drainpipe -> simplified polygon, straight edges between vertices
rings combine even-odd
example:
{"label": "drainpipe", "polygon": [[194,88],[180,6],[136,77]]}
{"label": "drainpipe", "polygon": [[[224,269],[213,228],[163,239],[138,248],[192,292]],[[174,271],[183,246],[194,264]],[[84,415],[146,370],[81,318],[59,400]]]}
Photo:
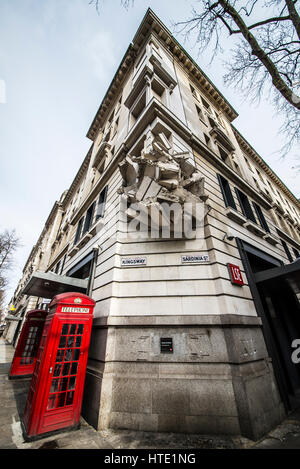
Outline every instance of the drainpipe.
{"label": "drainpipe", "polygon": [[88,284],[87,289],[87,295],[91,297],[92,293],[94,280],[96,267],[97,263],[98,254],[99,246],[93,248],[93,257],[90,269]]}

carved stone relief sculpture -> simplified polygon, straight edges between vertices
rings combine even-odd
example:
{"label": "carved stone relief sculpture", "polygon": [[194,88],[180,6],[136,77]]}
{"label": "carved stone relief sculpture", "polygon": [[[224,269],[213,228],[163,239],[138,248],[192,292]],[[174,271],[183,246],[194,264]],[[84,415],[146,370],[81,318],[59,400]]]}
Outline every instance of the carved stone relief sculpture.
{"label": "carved stone relief sculpture", "polygon": [[[124,195],[127,200],[128,207],[126,213],[129,218],[134,217],[135,211],[130,208],[130,204],[139,205],[140,210],[146,211],[151,218],[155,212],[155,208],[160,212],[159,225],[162,226],[166,209],[175,203],[180,204],[181,220],[173,218],[170,224],[181,223],[188,212],[194,216],[196,212],[194,209],[197,204],[202,204],[201,214],[210,209],[205,203],[208,197],[204,190],[204,178],[195,166],[188,152],[179,153],[174,151],[169,141],[164,133],[154,136],[150,130],[146,136],[143,149],[139,155],[128,154],[118,166],[123,179],[122,186],[117,192]],[[174,231],[173,225],[170,231]]]}

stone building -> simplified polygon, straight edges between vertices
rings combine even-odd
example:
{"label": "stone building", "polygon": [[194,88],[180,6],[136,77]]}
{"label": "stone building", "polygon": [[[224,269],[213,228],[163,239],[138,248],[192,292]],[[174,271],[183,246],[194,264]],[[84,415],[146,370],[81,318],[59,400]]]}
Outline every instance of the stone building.
{"label": "stone building", "polygon": [[87,133],[91,146],[71,186],[54,206],[39,240],[25,266],[23,278],[14,299],[18,311],[24,312],[63,291],[84,291],[96,301],[83,404],[83,417],[97,429],[118,428],[175,432],[240,434],[250,438],[258,438],[281,421],[286,414],[299,405],[300,377],[299,366],[292,360],[293,340],[300,337],[299,300],[300,203],[262,158],[232,124],[238,114],[153,12],[149,9],[125,54]]}

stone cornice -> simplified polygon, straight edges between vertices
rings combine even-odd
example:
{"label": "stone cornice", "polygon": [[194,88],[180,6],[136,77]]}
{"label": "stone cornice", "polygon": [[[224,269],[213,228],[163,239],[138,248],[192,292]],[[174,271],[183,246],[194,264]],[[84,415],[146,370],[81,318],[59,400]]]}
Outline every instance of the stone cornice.
{"label": "stone cornice", "polygon": [[44,227],[39,237],[37,242],[33,247],[29,255],[25,264],[22,272],[24,274],[28,266],[28,265],[36,254],[36,253],[39,248],[44,237],[48,231],[49,227],[59,208],[62,208],[62,204],[57,201],[56,201],[53,206],[51,211],[47,219]]}
{"label": "stone cornice", "polygon": [[300,210],[300,203],[298,199],[291,192],[280,179],[272,170],[264,160],[245,139],[236,128],[232,125],[233,130],[236,138],[242,150],[254,160],[264,171],[280,188],[292,201]]}
{"label": "stone cornice", "polygon": [[79,182],[86,171],[90,162],[91,157],[92,153],[93,145],[92,145],[89,150],[78,171],[75,177],[62,202],[62,207],[63,205],[64,209],[69,202],[76,189]]}
{"label": "stone cornice", "polygon": [[152,32],[165,44],[165,46],[199,86],[205,89],[206,93],[223,111],[231,121],[236,118],[238,114],[217,88],[173,36],[164,24],[159,19],[149,7],[146,13],[139,28],[126,52],[108,89],[88,131],[87,137],[94,140],[99,129],[100,128],[107,113],[111,108],[112,102],[116,99],[126,75],[139,51]]}

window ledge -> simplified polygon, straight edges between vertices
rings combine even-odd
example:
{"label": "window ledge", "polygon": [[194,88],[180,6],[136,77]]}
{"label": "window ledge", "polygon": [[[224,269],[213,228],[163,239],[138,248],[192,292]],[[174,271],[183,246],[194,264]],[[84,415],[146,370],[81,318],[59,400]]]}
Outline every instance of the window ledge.
{"label": "window ledge", "polygon": [[245,225],[246,228],[251,232],[261,237],[262,237],[267,234],[266,233],[265,230],[264,230],[260,227],[254,223],[252,221],[248,220]]}
{"label": "window ledge", "polygon": [[276,210],[282,215],[284,215],[285,212],[284,211],[283,207],[276,201],[274,202],[273,203],[272,207]]}
{"label": "window ledge", "polygon": [[68,254],[71,257],[75,255],[93,236],[92,236],[91,232],[88,232],[84,234],[84,235],[77,243],[77,244],[72,247]]}
{"label": "window ledge", "polygon": [[277,243],[278,245],[278,240],[273,236],[269,233],[268,233],[262,237],[264,238],[264,239],[271,244],[275,246]]}
{"label": "window ledge", "polygon": [[290,214],[286,212],[283,216],[283,218],[287,220],[293,224],[294,222],[294,221]]}
{"label": "window ledge", "polygon": [[88,232],[86,232],[77,244],[76,246],[79,248],[82,248],[92,237],[92,235]]}
{"label": "window ledge", "polygon": [[231,152],[235,150],[235,148],[223,130],[221,129],[219,124],[215,122],[213,127],[210,131],[209,134],[210,132],[211,137],[218,141],[222,146],[224,146],[227,151]]}
{"label": "window ledge", "polygon": [[69,252],[68,254],[71,258],[72,257],[79,251],[79,247],[77,246],[73,246]]}
{"label": "window ledge", "polygon": [[104,224],[103,217],[101,219],[97,221],[89,231],[89,233],[91,236],[92,237],[103,228]]}
{"label": "window ledge", "polygon": [[65,220],[61,228],[62,231],[65,232],[69,224],[68,220]]}
{"label": "window ledge", "polygon": [[273,200],[271,196],[262,189],[259,189],[259,193],[264,197],[266,198],[268,202],[272,204]]}
{"label": "window ledge", "polygon": [[245,217],[241,214],[231,207],[227,207],[225,212],[226,216],[237,223],[241,225],[244,225],[247,221],[246,217]]}
{"label": "window ledge", "polygon": [[95,157],[93,164],[93,167],[97,169],[100,173],[102,169],[105,162],[105,159],[108,155],[109,157],[108,153],[111,147],[111,143],[106,141],[102,141],[100,145]]}

